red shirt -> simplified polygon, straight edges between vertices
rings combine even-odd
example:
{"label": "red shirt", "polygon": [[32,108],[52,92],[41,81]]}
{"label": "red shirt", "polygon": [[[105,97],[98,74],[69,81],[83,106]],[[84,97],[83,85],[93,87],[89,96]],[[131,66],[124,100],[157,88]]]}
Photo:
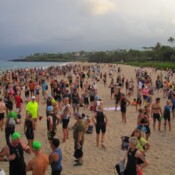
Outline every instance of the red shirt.
{"label": "red shirt", "polygon": [[17,109],[18,108],[21,107],[21,97],[20,96],[16,96],[15,98],[16,104]]}

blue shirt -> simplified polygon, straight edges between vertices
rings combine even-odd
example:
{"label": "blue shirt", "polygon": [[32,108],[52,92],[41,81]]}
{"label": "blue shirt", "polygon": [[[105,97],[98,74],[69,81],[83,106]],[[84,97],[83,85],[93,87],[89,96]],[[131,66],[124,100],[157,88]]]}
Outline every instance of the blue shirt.
{"label": "blue shirt", "polygon": [[60,148],[58,148],[53,152],[57,154],[59,158],[58,161],[51,163],[51,167],[52,171],[55,171],[61,169],[62,167],[61,160],[62,162],[62,152]]}

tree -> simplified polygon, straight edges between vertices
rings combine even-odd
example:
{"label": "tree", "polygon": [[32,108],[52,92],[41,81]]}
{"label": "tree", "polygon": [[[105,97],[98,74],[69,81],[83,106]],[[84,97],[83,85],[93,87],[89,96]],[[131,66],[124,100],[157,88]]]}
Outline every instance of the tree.
{"label": "tree", "polygon": [[169,37],[168,42],[171,44],[172,48],[175,41],[175,39],[173,37]]}
{"label": "tree", "polygon": [[161,45],[158,41],[154,48],[154,50],[159,50],[161,47]]}

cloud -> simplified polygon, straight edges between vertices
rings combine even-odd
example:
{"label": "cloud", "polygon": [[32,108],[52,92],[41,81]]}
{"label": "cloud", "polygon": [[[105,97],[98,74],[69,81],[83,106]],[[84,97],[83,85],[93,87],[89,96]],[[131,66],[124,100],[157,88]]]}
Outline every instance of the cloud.
{"label": "cloud", "polygon": [[115,12],[117,10],[117,6],[116,2],[109,0],[85,0],[86,6],[87,6],[87,10],[89,13],[89,14],[97,16],[99,15],[103,15],[109,13]]}

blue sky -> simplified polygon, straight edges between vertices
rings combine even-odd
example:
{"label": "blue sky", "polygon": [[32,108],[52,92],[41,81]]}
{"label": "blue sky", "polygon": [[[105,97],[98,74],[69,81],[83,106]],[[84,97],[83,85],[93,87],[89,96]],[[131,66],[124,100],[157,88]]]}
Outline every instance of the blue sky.
{"label": "blue sky", "polygon": [[16,58],[32,54],[38,52],[46,52],[50,53],[78,51],[82,50],[91,51],[125,49],[140,49],[145,46],[154,46],[158,41],[162,44],[168,44],[167,40],[170,37],[175,37],[175,0],[0,0],[0,58],[3,59]]}

